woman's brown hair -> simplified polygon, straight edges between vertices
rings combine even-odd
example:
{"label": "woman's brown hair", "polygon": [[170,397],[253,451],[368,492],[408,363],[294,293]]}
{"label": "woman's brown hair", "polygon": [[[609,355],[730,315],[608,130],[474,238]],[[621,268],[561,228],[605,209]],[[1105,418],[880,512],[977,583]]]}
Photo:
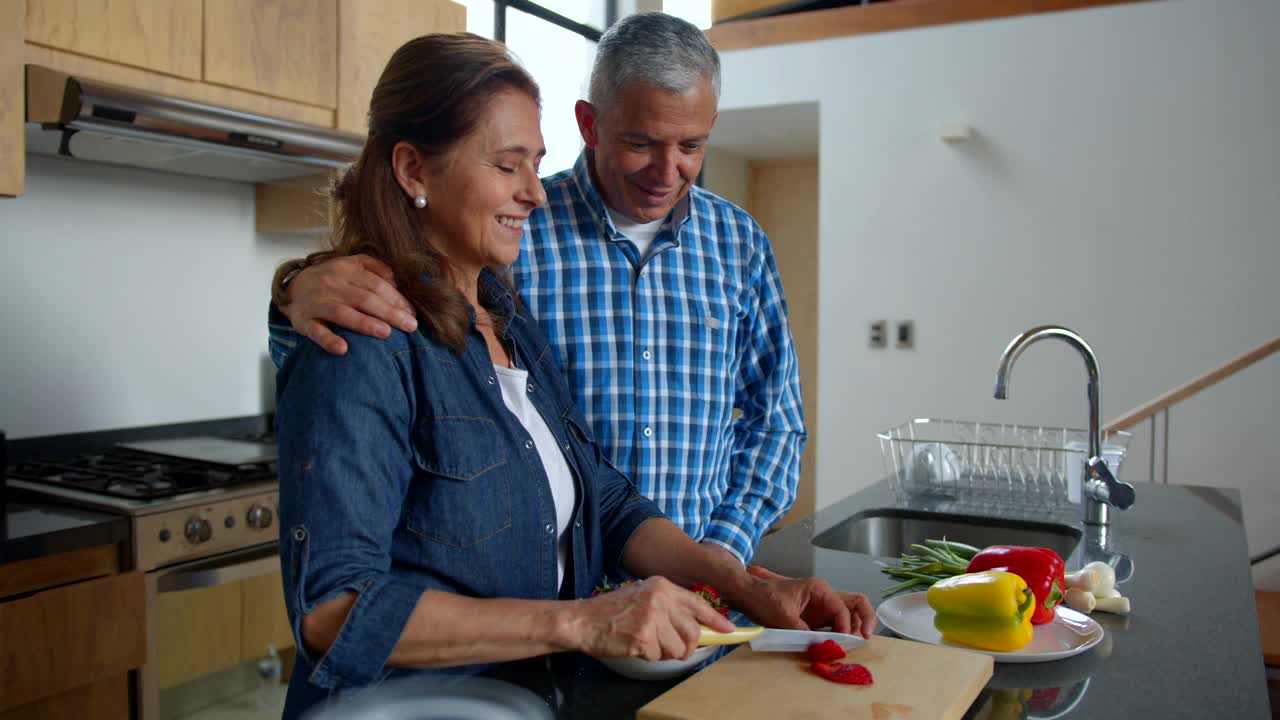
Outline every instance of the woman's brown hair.
{"label": "woman's brown hair", "polygon": [[[539,101],[539,87],[502,45],[471,33],[426,35],[407,42],[392,55],[373,92],[368,117],[369,134],[359,158],[332,187],[335,215],[333,249],[309,255],[304,265],[338,256],[365,254],[381,260],[392,269],[398,289],[415,306],[420,320],[435,338],[459,354],[464,349],[471,322],[468,302],[451,281],[448,259],[427,242],[422,212],[416,209],[395,178],[391,160],[393,147],[402,140],[416,145],[428,163],[442,161],[451,149],[474,129],[497,92],[513,88]],[[285,275],[299,264],[295,262],[282,265],[277,271],[274,286],[278,288]],[[496,324],[505,320],[494,313]]]}

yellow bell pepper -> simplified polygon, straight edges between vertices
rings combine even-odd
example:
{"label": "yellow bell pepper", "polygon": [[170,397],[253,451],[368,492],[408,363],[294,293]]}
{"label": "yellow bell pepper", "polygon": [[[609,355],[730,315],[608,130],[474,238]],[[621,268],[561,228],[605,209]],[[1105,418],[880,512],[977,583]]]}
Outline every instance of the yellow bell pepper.
{"label": "yellow bell pepper", "polygon": [[927,592],[927,602],[935,611],[934,625],[942,634],[944,641],[997,652],[1017,651],[1029,643],[1033,635],[1031,619],[1034,612],[1035,596],[1022,578],[1006,571],[992,570],[959,575],[937,582]]}

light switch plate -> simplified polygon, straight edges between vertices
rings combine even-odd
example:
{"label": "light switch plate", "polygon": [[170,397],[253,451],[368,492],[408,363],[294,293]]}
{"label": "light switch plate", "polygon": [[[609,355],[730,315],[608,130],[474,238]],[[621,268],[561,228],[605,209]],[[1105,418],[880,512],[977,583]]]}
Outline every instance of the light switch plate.
{"label": "light switch plate", "polygon": [[897,323],[895,339],[895,346],[899,349],[910,349],[914,347],[915,338],[913,321],[908,320]]}

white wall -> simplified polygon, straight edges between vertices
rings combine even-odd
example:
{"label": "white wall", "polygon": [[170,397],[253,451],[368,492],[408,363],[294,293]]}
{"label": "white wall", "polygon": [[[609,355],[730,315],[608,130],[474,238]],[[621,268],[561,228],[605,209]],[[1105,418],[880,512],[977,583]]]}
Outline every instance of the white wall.
{"label": "white wall", "polygon": [[249,185],[41,157],[28,156],[27,195],[0,203],[0,427],[12,438],[256,414],[269,407],[265,319],[271,273],[279,260],[307,252],[311,241],[258,235],[254,229],[254,189]]}
{"label": "white wall", "polygon": [[[1280,80],[1280,4],[1272,0],[1169,0],[724,53],[723,109],[817,101],[820,108],[820,296],[818,506],[828,505],[883,475],[875,431],[921,416],[1078,426],[1085,424],[1084,371],[1079,357],[1060,343],[1034,347],[1018,363],[1007,402],[991,399],[999,352],[1016,333],[1036,324],[1059,323],[1081,331],[1100,356],[1104,421],[1280,333]],[[1250,546],[1255,553],[1280,543],[1280,358],[1273,357],[1172,412],[1170,476],[1174,482],[1241,487]],[[867,325],[880,318],[915,320],[918,347],[913,351],[867,349]],[[976,141],[952,147],[937,140],[938,127],[958,120],[977,129]],[[1123,475],[1130,480],[1147,478],[1145,426],[1134,442]],[[1259,585],[1280,588],[1280,559],[1254,570]]]}

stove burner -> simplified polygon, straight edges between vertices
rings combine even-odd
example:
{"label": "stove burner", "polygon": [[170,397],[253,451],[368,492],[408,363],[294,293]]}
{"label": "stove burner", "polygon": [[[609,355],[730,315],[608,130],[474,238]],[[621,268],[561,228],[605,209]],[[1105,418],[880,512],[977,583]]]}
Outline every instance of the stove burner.
{"label": "stove burner", "polygon": [[122,448],[114,448],[104,452],[81,455],[64,461],[23,461],[10,468],[11,478],[135,500],[153,500],[190,492],[265,480],[275,480],[277,465],[273,462],[228,465],[199,461],[189,461]]}

